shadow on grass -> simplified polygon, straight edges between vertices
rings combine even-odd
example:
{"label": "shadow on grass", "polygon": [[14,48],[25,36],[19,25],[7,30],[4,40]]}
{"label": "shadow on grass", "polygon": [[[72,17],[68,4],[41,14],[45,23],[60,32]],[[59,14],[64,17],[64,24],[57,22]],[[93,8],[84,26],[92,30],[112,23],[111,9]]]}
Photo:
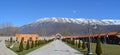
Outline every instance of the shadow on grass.
{"label": "shadow on grass", "polygon": [[22,52],[17,50],[16,50],[16,52]]}

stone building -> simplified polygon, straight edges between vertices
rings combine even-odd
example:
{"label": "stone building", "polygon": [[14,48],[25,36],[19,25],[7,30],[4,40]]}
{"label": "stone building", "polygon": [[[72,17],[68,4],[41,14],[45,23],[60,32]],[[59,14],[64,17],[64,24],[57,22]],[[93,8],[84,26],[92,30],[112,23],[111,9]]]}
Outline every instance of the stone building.
{"label": "stone building", "polygon": [[22,41],[28,41],[29,40],[34,41],[38,39],[39,35],[37,34],[16,34],[16,39],[19,43],[22,39]]}

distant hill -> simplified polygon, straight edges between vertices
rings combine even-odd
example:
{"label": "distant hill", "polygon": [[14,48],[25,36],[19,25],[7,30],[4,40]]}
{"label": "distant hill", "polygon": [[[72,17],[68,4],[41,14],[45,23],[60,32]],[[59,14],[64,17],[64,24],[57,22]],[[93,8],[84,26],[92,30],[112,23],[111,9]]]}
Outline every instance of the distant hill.
{"label": "distant hill", "polygon": [[7,27],[0,28],[0,36],[4,35],[7,36],[12,36],[16,34],[16,33],[20,33],[20,28],[19,27],[11,26],[5,26]]}

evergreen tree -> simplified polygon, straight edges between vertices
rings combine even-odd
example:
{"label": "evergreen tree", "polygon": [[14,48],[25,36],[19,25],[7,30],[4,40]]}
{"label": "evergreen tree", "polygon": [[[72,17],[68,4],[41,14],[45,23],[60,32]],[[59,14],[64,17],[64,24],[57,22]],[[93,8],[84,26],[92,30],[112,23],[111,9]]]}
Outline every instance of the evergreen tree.
{"label": "evergreen tree", "polygon": [[30,47],[29,41],[28,39],[26,46],[27,51]]}
{"label": "evergreen tree", "polygon": [[76,47],[78,44],[76,39],[75,42]]}
{"label": "evergreen tree", "polygon": [[40,41],[41,43],[40,39],[38,42],[38,46],[40,46]]}
{"label": "evergreen tree", "polygon": [[24,50],[23,41],[21,40],[19,47],[19,51],[23,51]]}
{"label": "evergreen tree", "polygon": [[13,41],[11,36],[10,38],[10,42],[12,45],[12,41]]}
{"label": "evergreen tree", "polygon": [[31,46],[32,49],[34,46],[34,41],[32,41]]}
{"label": "evergreen tree", "polygon": [[95,51],[97,55],[101,55],[102,54],[102,50],[101,43],[99,38],[97,38],[96,50],[97,51]]}
{"label": "evergreen tree", "polygon": [[73,38],[72,43],[72,45],[75,45],[75,42]]}
{"label": "evergreen tree", "polygon": [[78,48],[82,47],[81,46],[81,43],[79,39]]}
{"label": "evergreen tree", "polygon": [[69,43],[72,44],[73,40],[69,40]]}
{"label": "evergreen tree", "polygon": [[86,47],[86,44],[84,40],[83,39],[82,48],[83,49],[87,48]]}
{"label": "evergreen tree", "polygon": [[39,45],[39,39],[38,41],[38,47]]}
{"label": "evergreen tree", "polygon": [[37,47],[37,39],[35,42],[35,47]]}

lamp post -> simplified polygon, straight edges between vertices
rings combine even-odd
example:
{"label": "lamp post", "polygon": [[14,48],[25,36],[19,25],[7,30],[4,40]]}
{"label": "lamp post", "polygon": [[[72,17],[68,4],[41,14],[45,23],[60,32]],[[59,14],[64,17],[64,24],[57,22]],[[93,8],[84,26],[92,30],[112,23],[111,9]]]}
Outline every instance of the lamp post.
{"label": "lamp post", "polygon": [[105,50],[107,42],[106,41],[106,37],[108,37],[108,35],[105,35],[104,38],[104,51],[103,49],[105,55],[106,50],[105,52]]}
{"label": "lamp post", "polygon": [[88,44],[87,42],[88,48],[88,55],[92,55],[93,54],[91,49],[90,40],[91,42],[90,37],[90,27],[89,29],[90,25],[90,21],[88,19],[88,35],[89,33],[88,40]]}

